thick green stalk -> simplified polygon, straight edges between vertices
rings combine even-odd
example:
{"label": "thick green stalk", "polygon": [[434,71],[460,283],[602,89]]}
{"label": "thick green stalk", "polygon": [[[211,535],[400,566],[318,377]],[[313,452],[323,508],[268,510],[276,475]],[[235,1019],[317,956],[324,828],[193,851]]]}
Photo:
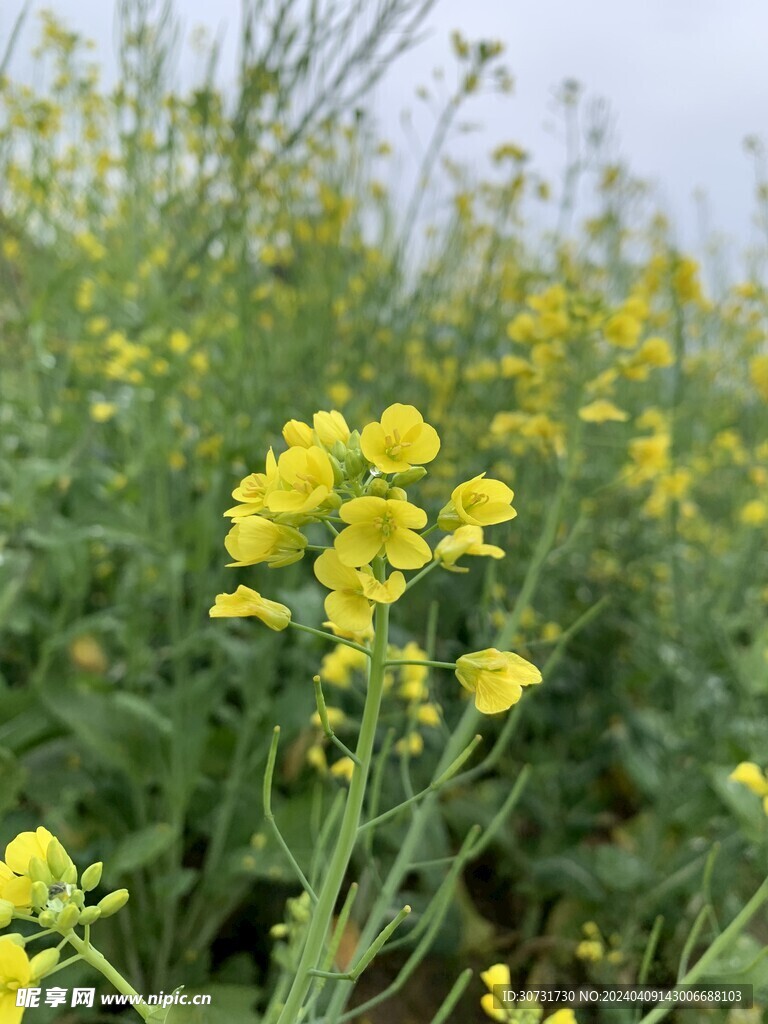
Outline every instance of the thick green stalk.
{"label": "thick green stalk", "polygon": [[[67,935],[66,939],[86,962],[101,973],[114,987],[118,992],[124,995],[139,995],[136,991],[128,982],[95,947],[72,932]],[[141,1002],[141,1004],[133,1004],[133,1008],[144,1020],[148,1020],[156,1008]]]}
{"label": "thick green stalk", "polygon": [[[312,971],[321,967],[332,917],[357,838],[376,733],[383,688],[388,639],[389,605],[379,604],[376,609],[375,622],[375,635],[370,665],[367,694],[357,747],[355,753],[360,763],[354,770],[336,845],[331,857],[323,883],[320,889],[295,977],[277,1024],[296,1024],[313,980]],[[377,577],[381,576],[381,564],[378,558],[374,567]]]}

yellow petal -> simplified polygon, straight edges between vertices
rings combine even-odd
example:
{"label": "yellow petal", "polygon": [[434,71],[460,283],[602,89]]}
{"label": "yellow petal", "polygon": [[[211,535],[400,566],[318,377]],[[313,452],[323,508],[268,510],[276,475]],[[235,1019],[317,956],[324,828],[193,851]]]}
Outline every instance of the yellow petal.
{"label": "yellow petal", "polygon": [[316,560],[314,566],[314,574],[321,584],[331,590],[358,592],[362,591],[358,571],[342,563],[336,550],[332,548],[324,551]]}
{"label": "yellow petal", "polygon": [[5,862],[16,874],[27,874],[30,860],[35,857],[45,860],[48,845],[54,836],[45,828],[40,827],[34,832],[24,832],[20,834],[6,846]]}
{"label": "yellow petal", "polygon": [[339,510],[340,518],[347,524],[370,523],[377,518],[384,517],[387,511],[388,502],[383,498],[371,496],[367,496],[353,499],[343,504]]}
{"label": "yellow petal", "polygon": [[341,628],[353,632],[360,632],[371,626],[373,609],[364,596],[333,590],[326,598],[324,604],[325,610],[329,618]]}
{"label": "yellow petal", "polygon": [[505,711],[518,702],[522,694],[522,689],[520,684],[506,680],[502,677],[497,677],[489,673],[483,673],[478,680],[475,692],[475,705],[478,711],[484,714],[494,714]]}
{"label": "yellow petal", "polygon": [[22,908],[31,906],[31,879],[25,875],[23,876],[14,876],[8,881],[0,882],[0,898],[4,899],[14,904],[15,907]]}
{"label": "yellow petal", "polygon": [[396,403],[387,408],[381,415],[381,425],[385,434],[393,437],[397,430],[401,438],[415,425],[423,423],[423,416],[414,406]]}
{"label": "yellow petal", "polygon": [[392,573],[385,583],[379,582],[373,576],[361,575],[361,583],[363,593],[367,599],[379,603],[391,604],[400,598],[405,591],[406,583],[405,579],[401,572],[396,571]]}
{"label": "yellow petal", "polygon": [[437,455],[440,449],[440,439],[434,427],[426,423],[419,426],[417,435],[415,430],[407,432],[405,439],[409,445],[404,452],[407,462],[422,465],[433,460]]}
{"label": "yellow petal", "polygon": [[419,507],[407,501],[399,501],[390,499],[386,501],[387,513],[398,526],[408,529],[420,529],[427,525],[427,515],[425,511]]}
{"label": "yellow petal", "polygon": [[480,977],[489,989],[492,990],[494,986],[503,986],[509,989],[511,981],[511,976],[509,967],[505,964],[498,963],[492,966],[485,971],[480,973]]}
{"label": "yellow petal", "polygon": [[422,537],[408,529],[397,528],[385,541],[385,548],[388,560],[395,567],[399,569],[419,569],[432,559],[432,551],[428,544]]}
{"label": "yellow petal", "polygon": [[[345,565],[355,567],[367,564],[375,558],[381,548],[383,539],[381,531],[369,522],[365,521],[348,526],[335,538],[334,545],[340,560]],[[368,499],[354,499],[362,501]]]}

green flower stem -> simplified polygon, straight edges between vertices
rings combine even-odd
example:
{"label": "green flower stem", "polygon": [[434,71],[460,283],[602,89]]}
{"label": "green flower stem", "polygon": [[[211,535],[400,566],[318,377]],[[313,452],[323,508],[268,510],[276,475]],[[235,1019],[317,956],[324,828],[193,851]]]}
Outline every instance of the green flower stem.
{"label": "green flower stem", "polygon": [[421,659],[411,660],[413,659],[398,659],[396,660],[389,660],[385,662],[386,667],[411,665],[424,666],[445,669],[453,671],[456,667],[455,663],[440,662],[436,661]]}
{"label": "green flower stem", "polygon": [[275,726],[268,756],[263,783],[263,794],[264,816],[274,835],[298,877],[303,887],[314,904],[318,903],[318,898],[282,835],[276,822],[272,811],[271,800],[272,784],[280,732],[280,726]]}
{"label": "green flower stem", "polygon": [[[434,569],[440,563],[436,560],[431,562],[424,568],[408,581],[405,589],[408,590]],[[426,534],[422,534],[424,537]]]}
{"label": "green flower stem", "polygon": [[[72,932],[67,937],[68,941],[79,954],[81,958],[105,977],[120,994],[136,996],[140,995],[128,982],[107,960],[101,952]],[[149,1020],[154,1008],[145,1003],[133,1004],[133,1007],[143,1020]]]}
{"label": "green flower stem", "polygon": [[[713,942],[692,968],[676,982],[677,986],[691,985],[698,981],[706,971],[730,946],[768,898],[768,878],[766,878],[750,900],[734,919]],[[642,1017],[640,1024],[652,1024],[663,1019],[676,1005],[672,1002],[666,1002],[659,1005]]]}
{"label": "green flower stem", "polygon": [[327,641],[343,644],[366,655],[371,658],[371,652],[368,648],[347,639],[337,636],[330,632],[307,626],[294,621],[290,621],[289,625],[294,628],[322,638]]}
{"label": "green flower stem", "polygon": [[315,676],[313,680],[317,710],[325,736],[341,750],[344,755],[349,757],[357,766],[360,762],[356,755],[337,737],[330,725],[322,687],[322,683],[319,676]]}
{"label": "green flower stem", "polygon": [[[375,635],[370,664],[367,695],[356,752],[361,765],[354,768],[336,846],[332,853],[313,913],[294,980],[277,1024],[297,1024],[313,979],[311,971],[319,969],[324,957],[327,938],[332,917],[357,838],[376,733],[383,690],[388,639],[389,605],[377,605],[375,616]],[[384,574],[382,559],[376,558],[373,566],[376,577],[381,580]],[[361,949],[367,949],[376,937],[375,933]]]}

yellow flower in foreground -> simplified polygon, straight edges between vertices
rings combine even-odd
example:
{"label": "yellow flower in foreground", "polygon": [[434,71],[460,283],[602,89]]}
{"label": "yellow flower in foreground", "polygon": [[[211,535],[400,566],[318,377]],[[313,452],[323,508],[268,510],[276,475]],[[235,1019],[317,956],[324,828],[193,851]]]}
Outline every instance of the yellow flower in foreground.
{"label": "yellow flower in foreground", "polygon": [[475,694],[475,704],[480,713],[491,714],[506,711],[519,700],[522,694],[522,687],[541,682],[542,678],[538,668],[518,655],[493,648],[461,656],[456,663],[456,674],[459,681],[466,689]]}
{"label": "yellow flower in foreground", "polygon": [[454,566],[456,561],[465,555],[476,556],[484,556],[500,559],[505,557],[505,552],[499,547],[483,543],[483,529],[479,526],[465,525],[456,529],[454,533],[443,538],[438,544],[434,553],[434,557],[441,562],[444,568],[458,572],[468,571]]}
{"label": "yellow flower in foreground", "polygon": [[21,833],[7,845],[5,853],[5,862],[10,869],[17,874],[24,875],[28,873],[30,860],[35,857],[45,862],[49,844],[55,837],[43,826],[37,828],[34,832],[30,831]]}
{"label": "yellow flower in foreground", "polygon": [[16,993],[19,988],[28,988],[33,978],[29,959],[24,949],[8,937],[2,937],[0,941],[0,1020],[5,1024],[18,1024],[22,1019],[24,1008],[16,1006]]}
{"label": "yellow flower in foreground", "polygon": [[[544,1011],[536,1004],[511,1004],[501,1005],[503,997],[501,992],[494,993],[494,989],[510,990],[511,986],[510,970],[507,965],[497,963],[479,975],[490,991],[481,998],[481,1007],[488,1017],[502,1024],[512,1024],[512,1022],[529,1018],[524,1015],[526,1011],[531,1014],[531,1020],[540,1020]],[[562,1008],[546,1018],[542,1024],[577,1024],[574,1012],[569,1008]]]}
{"label": "yellow flower in foreground", "polygon": [[498,524],[512,519],[518,514],[511,504],[515,493],[503,482],[486,478],[484,473],[466,482],[458,485],[451,494],[451,499],[441,511],[438,518],[439,527],[448,532],[452,532],[464,523],[476,526],[486,526]]}
{"label": "yellow flower in foreground", "polygon": [[11,903],[16,908],[23,909],[31,907],[31,879],[25,875],[20,877],[14,874],[4,862],[0,861],[0,899]]}
{"label": "yellow flower in foreground", "polygon": [[279,484],[279,476],[277,470],[277,461],[271,447],[266,458],[266,473],[254,473],[242,479],[240,485],[232,492],[232,496],[237,502],[241,503],[226,511],[223,516],[238,519],[262,512],[265,506],[265,499]]}
{"label": "yellow flower in foreground", "polygon": [[313,445],[309,447],[292,447],[282,454],[278,461],[278,471],[281,481],[289,489],[281,490],[274,490],[265,498],[265,503],[270,512],[304,514],[312,511],[325,502],[333,488],[334,480],[333,468],[328,454],[320,446]]}
{"label": "yellow flower in foreground", "polygon": [[323,585],[333,592],[326,597],[324,604],[325,610],[330,619],[343,629],[357,633],[369,628],[373,610],[370,602],[389,604],[397,600],[405,590],[406,582],[401,572],[393,572],[386,582],[378,582],[370,572],[349,567],[342,563],[335,549],[328,549],[319,556],[314,565],[314,571],[317,578]]}
{"label": "yellow flower in foreground", "polygon": [[395,473],[408,470],[413,465],[421,465],[433,461],[440,448],[440,440],[435,429],[424,422],[421,413],[413,406],[397,403],[388,407],[382,414],[381,421],[368,424],[362,431],[360,443],[364,456],[384,473]]}
{"label": "yellow flower in foreground", "polygon": [[282,604],[263,598],[258,592],[241,584],[233,594],[220,594],[216,596],[215,604],[209,611],[210,617],[240,617],[255,616],[271,629],[278,631],[287,628],[291,620],[291,613],[289,608]]}
{"label": "yellow flower in foreground", "polygon": [[599,399],[579,409],[578,415],[580,419],[586,422],[599,423],[610,421],[625,422],[628,418],[628,414],[609,401],[604,399]]}
{"label": "yellow flower in foreground", "polygon": [[369,496],[354,499],[341,506],[339,513],[342,520],[349,525],[335,539],[335,547],[341,561],[345,566],[357,567],[370,563],[383,547],[390,563],[397,569],[418,569],[431,560],[432,552],[426,541],[413,531],[425,527],[428,515],[410,502]]}
{"label": "yellow flower in foreground", "polygon": [[229,566],[243,566],[267,562],[271,568],[282,567],[302,559],[307,541],[301,532],[291,527],[275,523],[257,516],[252,516],[236,522],[225,539],[226,550],[235,560]]}
{"label": "yellow flower in foreground", "polygon": [[333,410],[329,412],[321,411],[314,414],[313,421],[314,430],[322,445],[330,449],[337,440],[346,445],[350,435],[350,430],[343,415],[337,411]]}

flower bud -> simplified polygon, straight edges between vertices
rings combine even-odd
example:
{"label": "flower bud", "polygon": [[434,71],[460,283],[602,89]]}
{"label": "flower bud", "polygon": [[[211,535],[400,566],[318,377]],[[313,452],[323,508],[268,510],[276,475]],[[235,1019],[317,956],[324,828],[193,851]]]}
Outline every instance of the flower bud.
{"label": "flower bud", "polygon": [[60,912],[56,921],[56,928],[63,934],[72,930],[78,922],[80,917],[80,912],[77,906],[72,903],[68,903],[66,907]]}
{"label": "flower bud", "polygon": [[39,909],[43,907],[47,904],[49,897],[49,892],[48,885],[42,881],[36,881],[32,883],[30,900],[33,908]]}
{"label": "flower bud", "polygon": [[77,889],[70,895],[70,901],[81,910],[85,904],[85,895],[81,889]]}
{"label": "flower bud", "polygon": [[81,888],[84,892],[88,892],[96,888],[99,884],[102,876],[103,866],[103,862],[95,862],[83,871],[80,881]]}
{"label": "flower bud", "polygon": [[129,893],[127,889],[119,889],[110,893],[101,900],[97,905],[101,913],[101,918],[106,918],[118,912],[127,902],[129,898]]}
{"label": "flower bud", "polygon": [[7,927],[10,923],[13,917],[14,909],[14,904],[9,901],[0,898],[0,929]]}
{"label": "flower bud", "polygon": [[330,449],[331,456],[340,463],[343,463],[346,457],[347,449],[343,442],[339,440],[336,440]]}
{"label": "flower bud", "polygon": [[342,497],[336,491],[332,491],[325,500],[324,504],[330,508],[337,509],[342,505],[343,501]]}
{"label": "flower bud", "polygon": [[422,480],[427,474],[427,469],[422,466],[412,466],[409,470],[398,473],[394,476],[392,482],[394,486],[401,487],[407,487]]}
{"label": "flower bud", "polygon": [[345,457],[344,462],[345,470],[348,478],[353,479],[361,475],[367,464],[360,452],[355,450],[348,450]]}
{"label": "flower bud", "polygon": [[44,910],[38,916],[38,922],[40,926],[45,929],[53,927],[56,922],[56,916],[51,910]]}
{"label": "flower bud", "polygon": [[49,843],[47,848],[46,855],[47,863],[54,878],[61,879],[70,867],[72,863],[60,841],[54,837]]}
{"label": "flower bud", "polygon": [[438,516],[438,525],[441,530],[451,533],[462,525],[462,521],[457,512],[454,502],[451,500],[442,508]]}
{"label": "flower bud", "polygon": [[89,906],[84,909],[80,915],[79,924],[83,926],[90,925],[96,921],[101,916],[101,912],[98,906]]}
{"label": "flower bud", "polygon": [[331,464],[333,471],[334,486],[339,487],[344,481],[345,477],[343,468],[339,460],[332,455],[329,455],[329,460]]}
{"label": "flower bud", "polygon": [[66,883],[72,885],[76,885],[78,880],[77,875],[77,867],[70,861],[69,865],[61,877],[61,880]]}
{"label": "flower bud", "polygon": [[382,477],[375,477],[368,485],[366,489],[368,495],[376,497],[385,498],[389,489],[389,483]]}
{"label": "flower bud", "polygon": [[31,959],[29,964],[32,979],[37,980],[49,973],[58,963],[60,956],[59,951],[53,947],[40,952]]}
{"label": "flower bud", "polygon": [[39,857],[35,856],[30,859],[28,867],[28,875],[33,883],[44,883],[46,887],[52,883],[53,877],[47,863]]}
{"label": "flower bud", "polygon": [[407,500],[407,493],[402,487],[390,487],[385,495],[388,500],[405,501]]}

